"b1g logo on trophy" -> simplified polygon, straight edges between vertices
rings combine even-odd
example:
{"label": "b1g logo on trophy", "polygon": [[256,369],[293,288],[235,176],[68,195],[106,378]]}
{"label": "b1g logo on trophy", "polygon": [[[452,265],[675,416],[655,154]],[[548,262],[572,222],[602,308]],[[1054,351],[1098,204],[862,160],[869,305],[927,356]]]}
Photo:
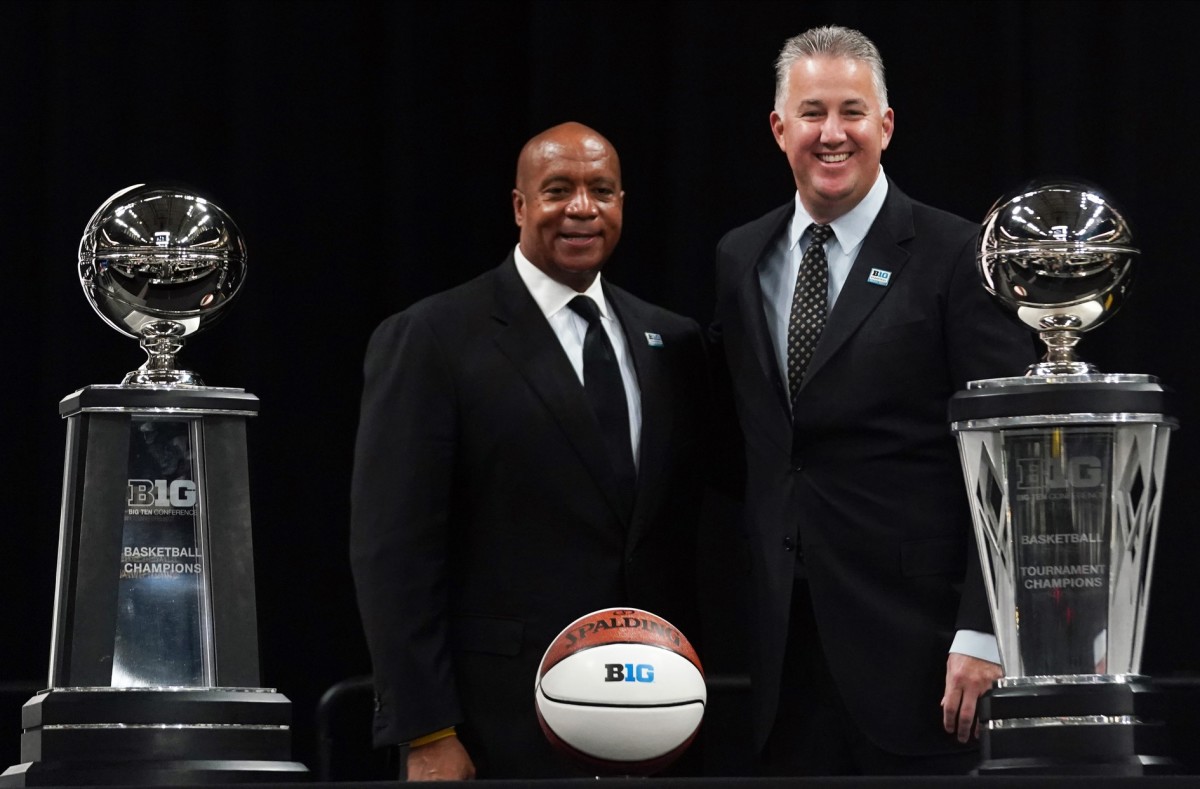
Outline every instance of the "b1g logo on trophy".
{"label": "b1g logo on trophy", "polygon": [[1127,298],[1138,253],[1122,213],[1097,189],[1082,183],[1040,180],[999,200],[983,225],[978,259],[986,288],[1022,323],[1037,332],[1047,347],[1046,356],[1020,377],[973,381],[950,401],[950,419],[958,441],[1004,673],[981,706],[983,773],[1138,774],[1173,770],[1161,692],[1139,673],[1155,544],[1170,433],[1176,426],[1168,394],[1152,375],[1104,374],[1074,354],[1080,334],[1105,322]]}
{"label": "b1g logo on trophy", "polygon": [[307,772],[290,758],[290,701],[270,689],[260,688],[246,446],[245,419],[258,413],[258,399],[240,389],[208,387],[193,372],[175,367],[184,338],[212,324],[238,294],[246,274],[246,251],[241,234],[226,211],[193,191],[170,186],[136,185],[111,196],[88,222],[79,249],[79,275],[88,300],[104,320],[120,332],[139,338],[148,360],[119,384],[87,386],[63,399],[59,411],[68,421],[49,685],[22,709],[21,762],[0,775],[0,786],[79,785],[142,783],[185,784],[282,779]]}

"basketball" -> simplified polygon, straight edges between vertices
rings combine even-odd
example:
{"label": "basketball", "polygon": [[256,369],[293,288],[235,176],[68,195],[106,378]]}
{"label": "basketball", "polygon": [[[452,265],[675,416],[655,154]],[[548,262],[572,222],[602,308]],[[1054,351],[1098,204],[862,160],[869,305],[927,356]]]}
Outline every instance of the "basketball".
{"label": "basketball", "polygon": [[572,622],[551,642],[539,666],[535,688],[536,711],[543,730],[552,744],[588,769],[605,774],[646,775],[663,770],[684,752],[697,732],[705,710],[707,695],[702,666],[694,649],[683,634],[663,618],[643,610],[626,608],[595,611]]}

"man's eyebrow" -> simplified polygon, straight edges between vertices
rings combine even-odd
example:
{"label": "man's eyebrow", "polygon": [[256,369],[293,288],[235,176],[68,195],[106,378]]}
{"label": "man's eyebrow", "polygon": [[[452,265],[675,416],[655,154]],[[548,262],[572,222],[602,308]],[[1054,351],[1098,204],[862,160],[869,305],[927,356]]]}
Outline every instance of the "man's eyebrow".
{"label": "man's eyebrow", "polygon": [[[840,102],[840,106],[844,106],[856,104],[866,105],[870,103],[863,97],[853,97]],[[811,99],[803,99],[798,103],[802,106],[813,106],[822,107],[826,105],[825,101],[821,99],[809,98]]]}
{"label": "man's eyebrow", "polygon": [[[555,174],[548,176],[540,182],[539,187],[545,187],[557,183],[570,183],[574,180],[567,175],[559,174]],[[599,184],[614,185],[620,182],[616,178],[606,175],[600,175],[587,178],[586,183],[590,185]]]}

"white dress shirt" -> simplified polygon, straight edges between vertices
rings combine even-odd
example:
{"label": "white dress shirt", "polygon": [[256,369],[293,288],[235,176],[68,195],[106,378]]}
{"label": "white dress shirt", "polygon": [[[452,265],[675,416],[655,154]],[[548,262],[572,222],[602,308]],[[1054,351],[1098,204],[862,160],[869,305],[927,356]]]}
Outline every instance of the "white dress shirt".
{"label": "white dress shirt", "polygon": [[[795,196],[795,210],[791,223],[759,266],[759,280],[764,299],[764,309],[771,338],[783,378],[787,379],[787,339],[796,279],[803,255],[812,239],[806,231],[814,221],[805,209],[797,192]],[[825,243],[829,274],[828,281],[827,309],[832,310],[861,248],[862,243],[881,209],[887,195],[888,183],[880,167],[879,175],[868,194],[849,212],[830,223],[834,235]]]}
{"label": "white dress shirt", "polygon": [[[581,293],[550,278],[525,257],[518,244],[514,252],[517,272],[554,331],[581,383],[584,379],[583,345],[588,325],[587,321],[568,306],[569,302]],[[599,273],[591,286],[582,294],[594,300],[599,308],[602,326],[606,332],[616,355],[624,386],[630,422],[630,437],[635,469],[639,464],[641,421],[640,390],[623,329],[605,300]]]}

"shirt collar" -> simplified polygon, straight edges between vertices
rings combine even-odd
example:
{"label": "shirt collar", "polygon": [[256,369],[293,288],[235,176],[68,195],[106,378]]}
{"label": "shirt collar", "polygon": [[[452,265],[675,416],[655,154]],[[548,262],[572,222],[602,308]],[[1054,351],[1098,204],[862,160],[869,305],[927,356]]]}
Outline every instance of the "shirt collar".
{"label": "shirt collar", "polygon": [[[547,319],[564,309],[574,297],[582,294],[552,279],[526,258],[518,244],[513,251],[517,271],[530,293]],[[601,283],[601,275],[598,273],[592,284],[583,294],[590,297],[597,303],[602,317],[611,319]]]}
{"label": "shirt collar", "polygon": [[[837,241],[844,253],[849,254],[861,244],[882,207],[888,191],[888,183],[881,166],[877,178],[866,196],[849,212],[830,223]],[[814,221],[805,209],[797,191],[794,198],[795,209],[788,236],[788,250],[795,248],[806,230]]]}

